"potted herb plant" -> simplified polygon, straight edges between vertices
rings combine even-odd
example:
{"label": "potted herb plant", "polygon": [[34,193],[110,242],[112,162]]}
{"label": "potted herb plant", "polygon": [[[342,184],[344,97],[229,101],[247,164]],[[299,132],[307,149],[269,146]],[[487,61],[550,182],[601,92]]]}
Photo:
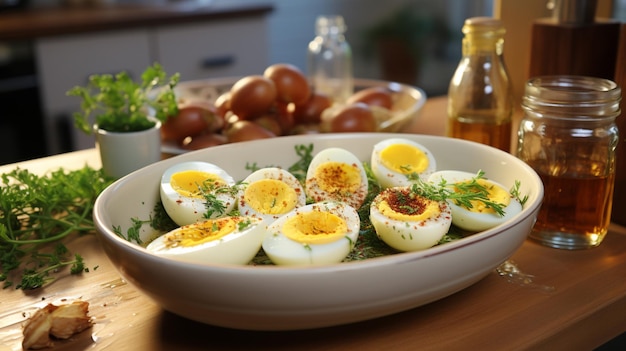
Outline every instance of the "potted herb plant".
{"label": "potted herb plant", "polygon": [[111,177],[118,178],[149,164],[161,159],[161,125],[169,117],[177,114],[178,108],[174,89],[180,78],[178,73],[168,77],[161,64],[155,63],[143,72],[140,83],[133,81],[127,72],[123,71],[115,75],[107,74],[90,76],[87,86],[76,86],[68,91],[66,95],[79,97],[82,99],[80,111],[73,114],[76,127],[88,134],[95,134],[104,172]]}

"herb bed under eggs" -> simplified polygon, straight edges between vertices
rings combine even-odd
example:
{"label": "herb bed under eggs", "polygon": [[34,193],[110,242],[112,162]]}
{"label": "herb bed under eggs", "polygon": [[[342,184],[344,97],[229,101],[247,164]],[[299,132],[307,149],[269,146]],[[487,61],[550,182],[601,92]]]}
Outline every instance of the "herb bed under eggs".
{"label": "herb bed under eggs", "polygon": [[[358,261],[372,258],[401,253],[402,252],[392,248],[379,239],[369,219],[369,214],[368,209],[371,199],[359,209],[359,215],[361,219],[361,227],[358,241],[356,245],[343,262]],[[153,215],[150,224],[155,231],[147,242],[139,242],[144,248],[154,239],[178,227],[167,214],[159,201],[155,206]],[[474,233],[462,230],[452,225],[449,231],[441,240],[438,245],[461,239]],[[274,265],[261,248],[257,254],[249,264],[252,265]],[[378,194],[379,188],[368,194],[372,199]],[[135,224],[143,222],[135,220]]]}
{"label": "herb bed under eggs", "polygon": [[[402,252],[391,247],[379,238],[369,218],[371,201],[383,190],[372,171],[371,166],[368,162],[363,162],[368,181],[368,192],[364,203],[357,209],[361,224],[358,239],[355,246],[342,262],[356,261],[400,253]],[[145,247],[154,239],[170,231],[179,227],[168,215],[163,206],[162,202],[158,201],[149,220],[132,219],[134,225],[128,229],[127,235],[123,235],[119,227],[113,229],[117,234],[130,241],[134,241]],[[299,145],[295,147],[296,152],[300,159],[287,169],[303,183],[307,170],[312,158],[313,144],[307,146]],[[451,225],[449,230],[440,240],[437,245],[461,239],[475,233]],[[249,265],[274,265],[261,247],[256,255],[249,263]],[[154,230],[153,234],[145,243],[139,237],[139,230],[144,223],[149,223]],[[261,168],[254,163],[246,165],[246,170],[253,172]],[[238,208],[227,215],[239,215]],[[315,202],[311,199],[307,198],[307,204]]]}

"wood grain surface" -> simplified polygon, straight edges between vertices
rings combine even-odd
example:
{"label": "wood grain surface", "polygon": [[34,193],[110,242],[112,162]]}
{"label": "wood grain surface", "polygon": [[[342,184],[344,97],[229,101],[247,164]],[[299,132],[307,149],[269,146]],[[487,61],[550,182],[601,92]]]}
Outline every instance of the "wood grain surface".
{"label": "wood grain surface", "polygon": [[[397,350],[451,350],[586,349],[590,350],[626,331],[626,227],[612,225],[604,243],[592,250],[570,251],[549,248],[527,241],[509,260],[521,273],[508,275],[495,271],[474,285],[442,300],[405,312],[364,322],[323,329],[286,332],[257,332],[232,330],[202,324],[179,317],[162,309],[131,285],[123,280],[104,253],[95,234],[77,238],[68,243],[69,248],[82,254],[91,272],[76,276],[66,276],[43,289],[24,291],[9,288],[0,292],[0,350],[21,350],[22,324],[34,311],[48,303],[67,303],[78,299],[90,302],[90,314],[94,320],[94,326],[66,341],[57,342],[54,350],[255,350],[342,350],[349,349],[372,350],[388,349]],[[97,167],[99,161],[95,150],[91,149],[18,164],[41,173],[53,167],[81,167],[86,163]],[[420,120],[410,127],[410,132],[425,131],[440,134],[445,114],[445,98],[434,98],[428,104]],[[0,166],[1,173],[18,165]]]}

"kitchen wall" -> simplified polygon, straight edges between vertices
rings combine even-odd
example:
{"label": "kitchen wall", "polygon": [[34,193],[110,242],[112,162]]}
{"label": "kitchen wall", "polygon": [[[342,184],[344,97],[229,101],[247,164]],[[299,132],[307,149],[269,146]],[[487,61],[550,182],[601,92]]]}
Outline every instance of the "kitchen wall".
{"label": "kitchen wall", "polygon": [[289,62],[305,70],[306,60],[306,46],[313,37],[316,17],[321,14],[339,14],[345,17],[348,28],[347,39],[352,45],[354,56],[354,75],[360,78],[381,79],[381,72],[378,58],[365,52],[366,41],[364,37],[365,30],[399,10],[408,6],[419,14],[437,16],[443,20],[451,35],[446,42],[437,44],[432,50],[427,52],[420,65],[421,69],[414,83],[425,89],[430,96],[446,93],[448,83],[460,57],[461,45],[461,28],[465,18],[475,16],[492,14],[493,0],[307,0],[30,0],[33,6],[47,6],[60,3],[80,4],[88,2],[147,3],[157,4],[177,1],[196,1],[209,4],[222,3],[272,3],[275,8],[269,19],[270,62]]}
{"label": "kitchen wall", "polygon": [[[488,0],[389,0],[385,1],[369,0],[271,0],[276,9],[270,16],[270,61],[275,62],[290,62],[304,69],[306,62],[306,46],[314,35],[315,18],[321,14],[340,14],[344,17],[348,27],[346,37],[353,47],[354,61],[354,72],[356,77],[377,79],[381,77],[379,63],[376,57],[367,56],[364,52],[365,42],[364,31],[368,28],[408,5],[418,13],[441,17],[452,35],[447,42],[437,46],[437,51],[428,52],[421,64],[420,74],[416,78],[416,84],[426,90],[429,96],[445,94],[450,79],[460,57],[461,47],[461,27],[466,17],[492,14],[492,1]],[[257,0],[238,0],[248,2]]]}

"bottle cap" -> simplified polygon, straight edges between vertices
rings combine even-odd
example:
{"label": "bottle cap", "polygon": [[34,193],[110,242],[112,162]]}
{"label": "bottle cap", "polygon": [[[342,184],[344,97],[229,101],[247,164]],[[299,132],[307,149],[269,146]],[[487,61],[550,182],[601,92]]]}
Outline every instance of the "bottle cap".
{"label": "bottle cap", "polygon": [[345,32],[347,28],[344,21],[343,17],[339,15],[322,15],[317,17],[316,24],[316,32],[319,34],[327,34],[329,33],[336,34]]}
{"label": "bottle cap", "polygon": [[491,32],[493,36],[503,36],[505,32],[504,26],[500,20],[492,17],[473,17],[465,20],[464,27],[463,25],[462,32],[465,34],[489,35]]}

